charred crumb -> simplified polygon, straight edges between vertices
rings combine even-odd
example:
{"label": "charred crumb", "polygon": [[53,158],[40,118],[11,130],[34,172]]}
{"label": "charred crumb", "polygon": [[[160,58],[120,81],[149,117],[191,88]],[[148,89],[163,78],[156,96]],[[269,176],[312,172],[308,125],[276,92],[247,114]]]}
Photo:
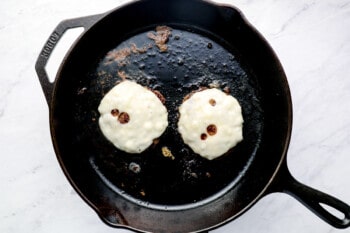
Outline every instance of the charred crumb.
{"label": "charred crumb", "polygon": [[106,57],[107,61],[103,64],[108,65],[114,62],[117,62],[119,66],[126,66],[128,63],[129,62],[125,59],[127,58],[132,54],[142,54],[148,52],[146,51],[152,47],[152,45],[150,44],[148,44],[142,47],[143,48],[138,48],[135,43],[131,43],[130,46],[130,47],[123,48],[118,50],[114,50],[109,52]]}
{"label": "charred crumb", "polygon": [[106,57],[107,61],[106,61],[105,65],[108,65],[113,62],[120,62],[128,57],[131,53],[131,49],[129,48],[122,48],[124,49],[110,51],[107,55]]}
{"label": "charred crumb", "polygon": [[103,71],[98,71],[98,73],[97,74],[100,79],[112,79],[113,77],[113,75],[109,73],[105,72],[107,71],[101,70]]}
{"label": "charred crumb", "polygon": [[219,81],[215,80],[207,86],[211,87],[209,88],[219,88],[220,86],[220,85]]}
{"label": "charred crumb", "polygon": [[198,160],[194,159],[189,160],[185,161],[183,169],[182,178],[185,182],[196,182],[197,179],[202,179],[204,176],[204,172],[203,174],[200,170],[201,164]]}
{"label": "charred crumb", "polygon": [[158,138],[154,139],[152,144],[152,148],[154,148],[159,144],[160,140],[161,139]]}
{"label": "charred crumb", "polygon": [[161,139],[157,138],[153,140],[153,144],[157,145],[160,141],[160,140]]}
{"label": "charred crumb", "polygon": [[223,91],[227,94],[229,95],[231,92],[230,88],[227,86],[223,88]]}
{"label": "charred crumb", "polygon": [[131,43],[130,46],[131,51],[135,54],[139,53],[140,54],[146,53],[148,49],[149,49],[153,46],[150,44],[146,45],[141,48],[138,48],[135,43]]}
{"label": "charred crumb", "polygon": [[208,49],[212,49],[213,47],[212,43],[208,43],[207,46]]}
{"label": "charred crumb", "polygon": [[128,77],[125,72],[126,71],[118,71],[117,73],[118,75],[123,81],[127,79]]}
{"label": "charred crumb", "polygon": [[171,34],[171,28],[166,26],[157,26],[156,29],[156,34],[150,32],[147,34],[148,38],[152,39],[155,43],[161,52],[166,52],[168,48],[167,43]]}
{"label": "charred crumb", "polygon": [[130,63],[126,60],[121,60],[123,61],[119,61],[118,64],[119,67],[124,67]]}
{"label": "charred crumb", "polygon": [[140,165],[134,162],[131,162],[129,165],[129,170],[135,173],[136,174],[140,173],[141,172],[141,168]]}
{"label": "charred crumb", "polygon": [[80,89],[77,94],[80,95],[84,94],[86,92],[87,88],[85,87],[84,87]]}
{"label": "charred crumb", "polygon": [[136,45],[135,43],[132,43],[130,46],[131,51],[134,53],[138,53],[138,49],[139,50]]}
{"label": "charred crumb", "polygon": [[170,149],[168,147],[164,146],[163,148],[162,146],[162,153],[164,157],[169,158],[173,160],[175,159],[175,158],[172,153]]}

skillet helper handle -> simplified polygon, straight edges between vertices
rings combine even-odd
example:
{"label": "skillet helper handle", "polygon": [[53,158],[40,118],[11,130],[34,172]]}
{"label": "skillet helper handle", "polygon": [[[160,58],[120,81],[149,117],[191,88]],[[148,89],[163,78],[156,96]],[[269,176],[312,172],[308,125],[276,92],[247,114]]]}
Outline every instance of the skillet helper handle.
{"label": "skillet helper handle", "polygon": [[58,25],[52,33],[42,49],[38,58],[35,65],[35,68],[47,102],[49,106],[50,105],[52,98],[54,82],[50,82],[48,75],[45,68],[50,57],[55,47],[66,31],[73,28],[82,27],[86,30],[88,29],[101,18],[104,14],[98,14],[100,15],[95,15],[65,20],[59,23]]}
{"label": "skillet helper handle", "polygon": [[[281,168],[281,172],[277,186],[279,190],[275,191],[280,191],[286,193],[290,195],[299,201],[305,206],[326,222],[336,228],[341,228],[339,229],[350,227],[350,206],[338,199],[322,192],[307,186],[301,183],[294,178],[290,173],[286,165]],[[344,215],[343,219],[334,215],[323,206],[327,206],[333,208]]]}

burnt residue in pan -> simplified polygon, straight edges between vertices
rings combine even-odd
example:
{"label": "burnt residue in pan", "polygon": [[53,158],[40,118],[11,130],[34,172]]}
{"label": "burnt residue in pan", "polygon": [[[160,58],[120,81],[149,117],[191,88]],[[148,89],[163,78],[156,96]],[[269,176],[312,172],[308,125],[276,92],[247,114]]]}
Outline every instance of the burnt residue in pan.
{"label": "burnt residue in pan", "polygon": [[[158,46],[156,37],[158,32],[154,29],[147,30],[131,37],[110,50],[97,62],[96,66],[86,78],[79,83],[74,102],[74,134],[74,143],[84,144],[86,149],[85,153],[93,163],[95,168],[114,188],[135,198],[149,203],[169,205],[187,204],[202,200],[220,191],[228,185],[238,181],[253,160],[261,139],[263,126],[263,112],[261,108],[258,86],[255,78],[235,49],[226,47],[223,41],[217,40],[215,36],[196,30],[163,27],[162,30],[169,30],[162,39],[163,46]],[[100,130],[98,124],[99,115],[97,109],[102,98],[112,87],[125,78],[132,80],[153,90],[160,92],[165,98],[165,105],[169,114],[169,125],[163,135],[152,144],[147,150],[140,154],[128,154],[117,149],[105,139]],[[244,119],[244,140],[233,149],[220,158],[210,161],[202,158],[184,144],[177,130],[178,108],[188,94],[201,88],[214,88],[218,88],[237,98],[242,107]]]}

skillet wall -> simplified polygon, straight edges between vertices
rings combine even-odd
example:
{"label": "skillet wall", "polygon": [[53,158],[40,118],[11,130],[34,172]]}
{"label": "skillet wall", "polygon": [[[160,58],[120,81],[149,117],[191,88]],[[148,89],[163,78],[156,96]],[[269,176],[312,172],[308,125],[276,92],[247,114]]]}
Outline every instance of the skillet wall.
{"label": "skillet wall", "polygon": [[[205,229],[237,214],[258,197],[270,180],[284,156],[288,145],[291,123],[291,109],[289,89],[282,69],[274,54],[264,40],[259,36],[255,30],[251,29],[236,11],[228,8],[215,8],[210,4],[198,1],[154,1],[150,0],[135,3],[109,14],[87,32],[76,45],[67,58],[58,75],[58,80],[55,87],[55,97],[51,106],[51,129],[56,151],[61,164],[76,189],[80,190],[80,194],[97,210],[104,220],[112,224],[116,223],[125,224],[133,223],[134,227],[155,231],[153,222],[162,219],[162,223],[157,226],[159,231],[166,228],[170,221],[175,220],[174,224],[182,225],[184,231],[193,230],[192,225],[200,229]],[[253,164],[239,184],[232,189],[228,194],[210,204],[193,209],[185,210],[182,217],[175,217],[172,211],[154,211],[141,207],[122,199],[103,184],[93,171],[87,160],[77,160],[68,135],[72,135],[70,122],[71,110],[70,101],[76,91],[76,86],[81,78],[85,77],[89,67],[95,64],[97,57],[101,57],[118,43],[126,39],[140,29],[161,24],[175,24],[173,23],[194,26],[209,31],[235,47],[242,55],[245,61],[256,75],[260,85],[265,119],[263,136]],[[115,209],[124,209],[123,216]],[[207,212],[204,217],[197,213]]]}

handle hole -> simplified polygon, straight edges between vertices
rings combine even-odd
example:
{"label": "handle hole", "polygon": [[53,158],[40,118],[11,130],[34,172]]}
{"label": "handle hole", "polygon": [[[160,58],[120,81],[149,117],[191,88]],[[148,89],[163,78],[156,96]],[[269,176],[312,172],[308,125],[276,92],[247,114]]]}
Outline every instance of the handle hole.
{"label": "handle hole", "polygon": [[339,219],[345,219],[345,214],[342,212],[333,207],[328,205],[324,203],[319,203],[322,208],[323,208],[330,213],[330,214]]}
{"label": "handle hole", "polygon": [[50,82],[54,82],[56,75],[61,64],[65,56],[72,45],[76,40],[82,33],[84,31],[84,27],[80,27],[76,28],[70,29],[64,33],[59,41],[55,47],[51,55],[50,56],[45,69],[48,75],[48,78]]}

